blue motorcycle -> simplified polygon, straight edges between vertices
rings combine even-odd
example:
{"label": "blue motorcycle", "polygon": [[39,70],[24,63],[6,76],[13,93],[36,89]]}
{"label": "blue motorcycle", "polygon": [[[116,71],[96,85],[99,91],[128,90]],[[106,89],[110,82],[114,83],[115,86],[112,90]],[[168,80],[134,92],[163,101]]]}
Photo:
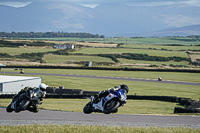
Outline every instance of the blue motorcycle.
{"label": "blue motorcycle", "polygon": [[89,114],[93,112],[101,112],[107,114],[113,113],[117,113],[118,112],[118,108],[124,105],[125,103],[126,105],[126,96],[120,88],[117,92],[111,92],[106,96],[101,98],[98,103],[94,103],[93,101],[94,97],[93,95],[90,99],[90,102],[86,104],[84,108],[83,107],[83,111],[85,114]]}

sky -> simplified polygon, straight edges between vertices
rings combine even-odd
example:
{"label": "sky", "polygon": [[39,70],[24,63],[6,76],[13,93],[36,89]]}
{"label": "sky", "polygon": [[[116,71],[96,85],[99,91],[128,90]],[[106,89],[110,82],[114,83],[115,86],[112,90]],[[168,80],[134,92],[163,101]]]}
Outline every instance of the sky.
{"label": "sky", "polygon": [[[99,5],[103,3],[122,3],[131,6],[159,6],[164,5],[181,4],[186,4],[191,5],[200,6],[200,0],[122,0],[124,1],[120,0],[55,0],[54,1],[58,1],[73,2],[73,3],[81,5],[87,7],[94,8]],[[0,0],[0,5],[4,5],[16,7],[23,7],[31,3],[31,2],[38,1],[52,1],[54,0],[5,0]]]}

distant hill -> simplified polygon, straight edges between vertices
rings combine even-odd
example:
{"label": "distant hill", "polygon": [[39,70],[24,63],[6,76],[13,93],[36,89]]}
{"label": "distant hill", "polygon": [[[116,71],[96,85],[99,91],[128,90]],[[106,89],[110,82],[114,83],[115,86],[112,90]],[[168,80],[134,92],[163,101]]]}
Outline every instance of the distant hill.
{"label": "distant hill", "polygon": [[167,36],[183,36],[196,35],[200,35],[200,25],[192,25],[190,26],[186,26],[177,28],[173,28],[159,31],[155,32],[148,33],[146,34],[142,34],[145,36],[154,36],[158,37]]}
{"label": "distant hill", "polygon": [[[69,2],[37,1],[24,7],[18,8],[11,7],[0,5],[0,19],[1,17],[0,26],[0,32],[13,32],[11,31],[20,32],[47,32],[52,31],[56,32],[60,31],[67,32],[82,32],[94,34],[105,35],[106,37],[123,36],[131,37],[136,36],[153,36],[157,35],[161,36],[178,35],[186,35],[199,34],[200,32],[199,28],[193,28],[200,24],[200,7],[195,6],[183,5],[159,6],[148,7],[142,6],[129,6],[121,4],[102,4],[94,8],[89,8],[78,5]],[[162,30],[164,29],[170,29],[168,30]]]}

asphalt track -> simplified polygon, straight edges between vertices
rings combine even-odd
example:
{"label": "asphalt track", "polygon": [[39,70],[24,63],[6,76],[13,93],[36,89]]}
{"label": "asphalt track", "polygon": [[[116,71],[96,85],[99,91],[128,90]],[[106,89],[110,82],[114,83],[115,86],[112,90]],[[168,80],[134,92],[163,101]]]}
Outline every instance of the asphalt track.
{"label": "asphalt track", "polygon": [[151,115],[138,115],[118,114],[102,114],[98,113],[86,114],[79,112],[73,112],[57,111],[45,110],[41,110],[37,113],[33,113],[28,111],[24,111],[17,113],[11,112],[13,113],[7,113],[5,108],[0,108],[0,126],[3,125],[11,126],[16,125],[32,125],[36,124],[61,125],[89,125],[110,126],[117,126],[138,127],[177,127],[196,128],[200,128],[200,116],[173,116]]}
{"label": "asphalt track", "polygon": [[[26,73],[24,74],[33,75],[38,75],[53,76],[57,76],[72,77],[86,78],[90,78],[105,79],[120,80],[133,81],[148,82],[160,83],[169,84],[174,84],[187,85],[200,86],[200,83],[188,82],[179,81],[175,81],[167,80],[159,81],[156,79],[148,79],[138,78],[122,77],[117,77],[103,76],[87,75],[83,75],[67,74],[56,74],[40,73]],[[18,74],[20,73],[14,72],[7,72],[4,74]],[[0,72],[0,73],[4,73],[5,72]]]}

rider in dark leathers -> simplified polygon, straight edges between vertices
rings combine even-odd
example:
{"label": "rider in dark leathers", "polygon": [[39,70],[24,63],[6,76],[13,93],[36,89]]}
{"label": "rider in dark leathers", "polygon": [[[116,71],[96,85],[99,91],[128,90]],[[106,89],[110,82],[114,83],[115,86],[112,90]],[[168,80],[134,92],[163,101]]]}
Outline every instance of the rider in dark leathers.
{"label": "rider in dark leathers", "polygon": [[[39,97],[37,104],[33,104],[32,106],[27,109],[31,112],[37,113],[39,111],[38,104],[42,104],[44,102],[42,102],[44,97],[45,97],[47,85],[43,83],[39,85],[39,88],[33,87],[35,88],[29,87],[25,87],[25,88],[20,90],[20,92],[16,95],[14,96],[13,100],[16,101],[20,96],[22,94],[28,91],[28,90],[32,90],[37,91],[38,89],[41,90],[41,97]],[[13,105],[12,103],[11,108],[14,108],[15,105],[18,105],[18,103],[14,103],[13,101]]]}

